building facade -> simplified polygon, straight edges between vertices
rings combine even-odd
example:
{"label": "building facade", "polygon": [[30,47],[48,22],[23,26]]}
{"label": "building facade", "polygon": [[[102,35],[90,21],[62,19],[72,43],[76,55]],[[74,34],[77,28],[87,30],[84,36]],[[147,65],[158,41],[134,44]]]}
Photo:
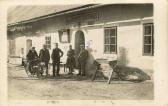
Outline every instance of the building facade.
{"label": "building facade", "polygon": [[127,66],[136,67],[145,70],[153,70],[154,44],[154,34],[153,11],[153,4],[108,4],[104,5],[100,4],[93,4],[95,5],[82,6],[77,8],[73,8],[65,11],[61,11],[56,13],[50,14],[16,23],[8,24],[8,53],[9,57],[13,57],[18,56],[19,58],[21,52],[25,56],[29,49],[34,46],[38,52],[42,47],[43,44],[46,44],[51,53],[55,43],[59,43],[59,47],[64,51],[64,55],[61,61],[66,61],[66,55],[69,45],[71,44],[75,50],[77,55],[79,52],[79,45],[84,44],[86,49],[88,49],[89,53],[88,65],[88,69],[92,69],[93,61],[96,59],[106,59],[110,60],[117,59],[119,64]]}

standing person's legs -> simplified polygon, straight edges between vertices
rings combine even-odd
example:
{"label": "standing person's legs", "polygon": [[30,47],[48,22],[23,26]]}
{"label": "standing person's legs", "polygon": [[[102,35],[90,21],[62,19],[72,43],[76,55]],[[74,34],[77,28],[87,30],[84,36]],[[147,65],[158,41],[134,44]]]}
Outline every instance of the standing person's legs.
{"label": "standing person's legs", "polygon": [[46,73],[47,76],[48,74],[48,66],[49,62],[47,61],[45,61]]}
{"label": "standing person's legs", "polygon": [[79,71],[78,75],[81,75],[81,69],[82,71],[81,67],[82,68],[81,66],[81,62],[78,62]]}
{"label": "standing person's legs", "polygon": [[31,64],[30,62],[28,67],[30,74],[31,72]]}
{"label": "standing person's legs", "polygon": [[70,66],[68,68],[69,70],[68,74],[71,74],[71,71]]}
{"label": "standing person's legs", "polygon": [[32,68],[33,66],[32,61],[29,61],[29,71],[31,74],[32,75],[33,73],[32,70],[33,72]]}
{"label": "standing person's legs", "polygon": [[71,63],[71,65],[70,69],[72,74],[73,71],[73,67]]}
{"label": "standing person's legs", "polygon": [[70,72],[72,73],[74,70],[73,69],[75,65],[74,66],[75,63],[73,58],[71,58],[70,65]]}
{"label": "standing person's legs", "polygon": [[24,62],[22,57],[22,62],[21,66],[24,66]]}
{"label": "standing person's legs", "polygon": [[81,62],[81,68],[82,76],[85,76],[85,65],[86,65],[84,61],[82,64]]}
{"label": "standing person's legs", "polygon": [[70,72],[70,64],[69,57],[67,57],[66,65],[69,70],[68,75]]}
{"label": "standing person's legs", "polygon": [[73,61],[73,66],[72,71],[74,71],[75,66],[76,68],[76,62],[74,57],[72,61]]}
{"label": "standing person's legs", "polygon": [[41,70],[43,71],[43,66],[41,66]]}
{"label": "standing person's legs", "polygon": [[70,57],[69,62],[69,74],[72,74],[72,60],[71,62],[72,59]]}
{"label": "standing person's legs", "polygon": [[56,63],[54,61],[53,63],[53,75],[55,78],[55,67]]}
{"label": "standing person's legs", "polygon": [[60,67],[60,62],[59,61],[55,64],[57,64],[57,75],[59,75]]}
{"label": "standing person's legs", "polygon": [[72,68],[71,70],[72,65],[71,67],[72,63],[70,62],[72,62],[70,57],[69,56],[67,60],[67,64],[69,71],[68,75],[69,74],[72,74]]}
{"label": "standing person's legs", "polygon": [[72,65],[70,65],[69,68],[69,74],[72,74]]}

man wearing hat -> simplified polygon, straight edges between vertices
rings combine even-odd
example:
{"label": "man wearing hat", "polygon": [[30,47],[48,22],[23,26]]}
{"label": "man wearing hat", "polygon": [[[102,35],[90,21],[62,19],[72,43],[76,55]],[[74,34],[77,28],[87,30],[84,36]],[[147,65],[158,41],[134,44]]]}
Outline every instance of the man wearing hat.
{"label": "man wearing hat", "polygon": [[57,72],[56,73],[59,77],[60,65],[60,59],[63,55],[63,51],[59,48],[58,47],[58,43],[56,43],[56,45],[52,52],[52,56],[51,54],[52,58],[53,64],[53,76],[55,76],[55,65],[57,68]]}
{"label": "man wearing hat", "polygon": [[48,66],[50,58],[50,55],[49,50],[48,50],[46,45],[44,43],[43,48],[44,49],[41,49],[39,54],[39,58],[41,62],[44,62],[46,69],[46,76],[48,76]]}
{"label": "man wearing hat", "polygon": [[85,68],[88,56],[88,52],[85,48],[84,45],[80,45],[80,52],[78,57],[79,67],[79,74],[78,75],[86,76],[85,75]]}

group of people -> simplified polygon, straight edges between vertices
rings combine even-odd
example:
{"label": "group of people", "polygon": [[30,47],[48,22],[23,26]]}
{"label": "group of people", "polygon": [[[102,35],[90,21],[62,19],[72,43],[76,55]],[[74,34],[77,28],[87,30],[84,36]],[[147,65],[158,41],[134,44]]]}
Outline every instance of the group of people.
{"label": "group of people", "polygon": [[[49,51],[46,46],[47,45],[43,45],[43,48],[40,50],[39,57],[35,49],[35,47],[32,47],[29,51],[27,55],[27,59],[29,63],[29,70],[31,70],[31,66],[33,66],[34,62],[32,61],[38,58],[40,61],[41,62],[45,63],[46,71],[46,76],[48,76],[48,67],[50,59],[50,55]],[[60,76],[60,59],[64,54],[62,50],[58,47],[58,42],[57,44],[56,42],[55,47],[52,52],[51,56],[53,68],[53,74],[54,78],[56,76]],[[77,56],[79,71],[78,75],[86,76],[85,75],[85,69],[86,63],[88,56],[88,52],[85,48],[84,45],[80,45],[80,52],[78,56]],[[72,71],[73,73],[75,66],[76,68],[76,61],[75,57],[76,57],[75,51],[76,50],[72,49],[72,45],[69,45],[69,49],[67,53],[67,56],[66,67],[70,68],[69,69],[69,73],[67,74],[72,74]]]}

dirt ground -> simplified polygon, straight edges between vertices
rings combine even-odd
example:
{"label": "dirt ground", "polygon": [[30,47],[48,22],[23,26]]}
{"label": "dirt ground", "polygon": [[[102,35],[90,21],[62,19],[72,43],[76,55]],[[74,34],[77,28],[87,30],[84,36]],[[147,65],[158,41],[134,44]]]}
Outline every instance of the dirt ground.
{"label": "dirt ground", "polygon": [[64,99],[69,100],[75,99],[76,100],[97,100],[95,99],[102,100],[119,100],[124,99],[126,100],[131,99],[149,100],[153,99],[154,94],[152,93],[154,92],[153,87],[153,81],[147,81],[139,83],[135,83],[126,81],[111,81],[111,84],[107,84],[105,80],[96,80],[93,82],[88,78],[84,78],[76,76],[77,75],[70,76],[63,74],[62,74],[60,78],[51,78],[53,77],[39,79],[32,77],[27,77],[23,67],[15,65],[8,64],[8,96],[10,100],[22,99],[31,100],[44,100],[48,99],[53,100],[60,100]]}

